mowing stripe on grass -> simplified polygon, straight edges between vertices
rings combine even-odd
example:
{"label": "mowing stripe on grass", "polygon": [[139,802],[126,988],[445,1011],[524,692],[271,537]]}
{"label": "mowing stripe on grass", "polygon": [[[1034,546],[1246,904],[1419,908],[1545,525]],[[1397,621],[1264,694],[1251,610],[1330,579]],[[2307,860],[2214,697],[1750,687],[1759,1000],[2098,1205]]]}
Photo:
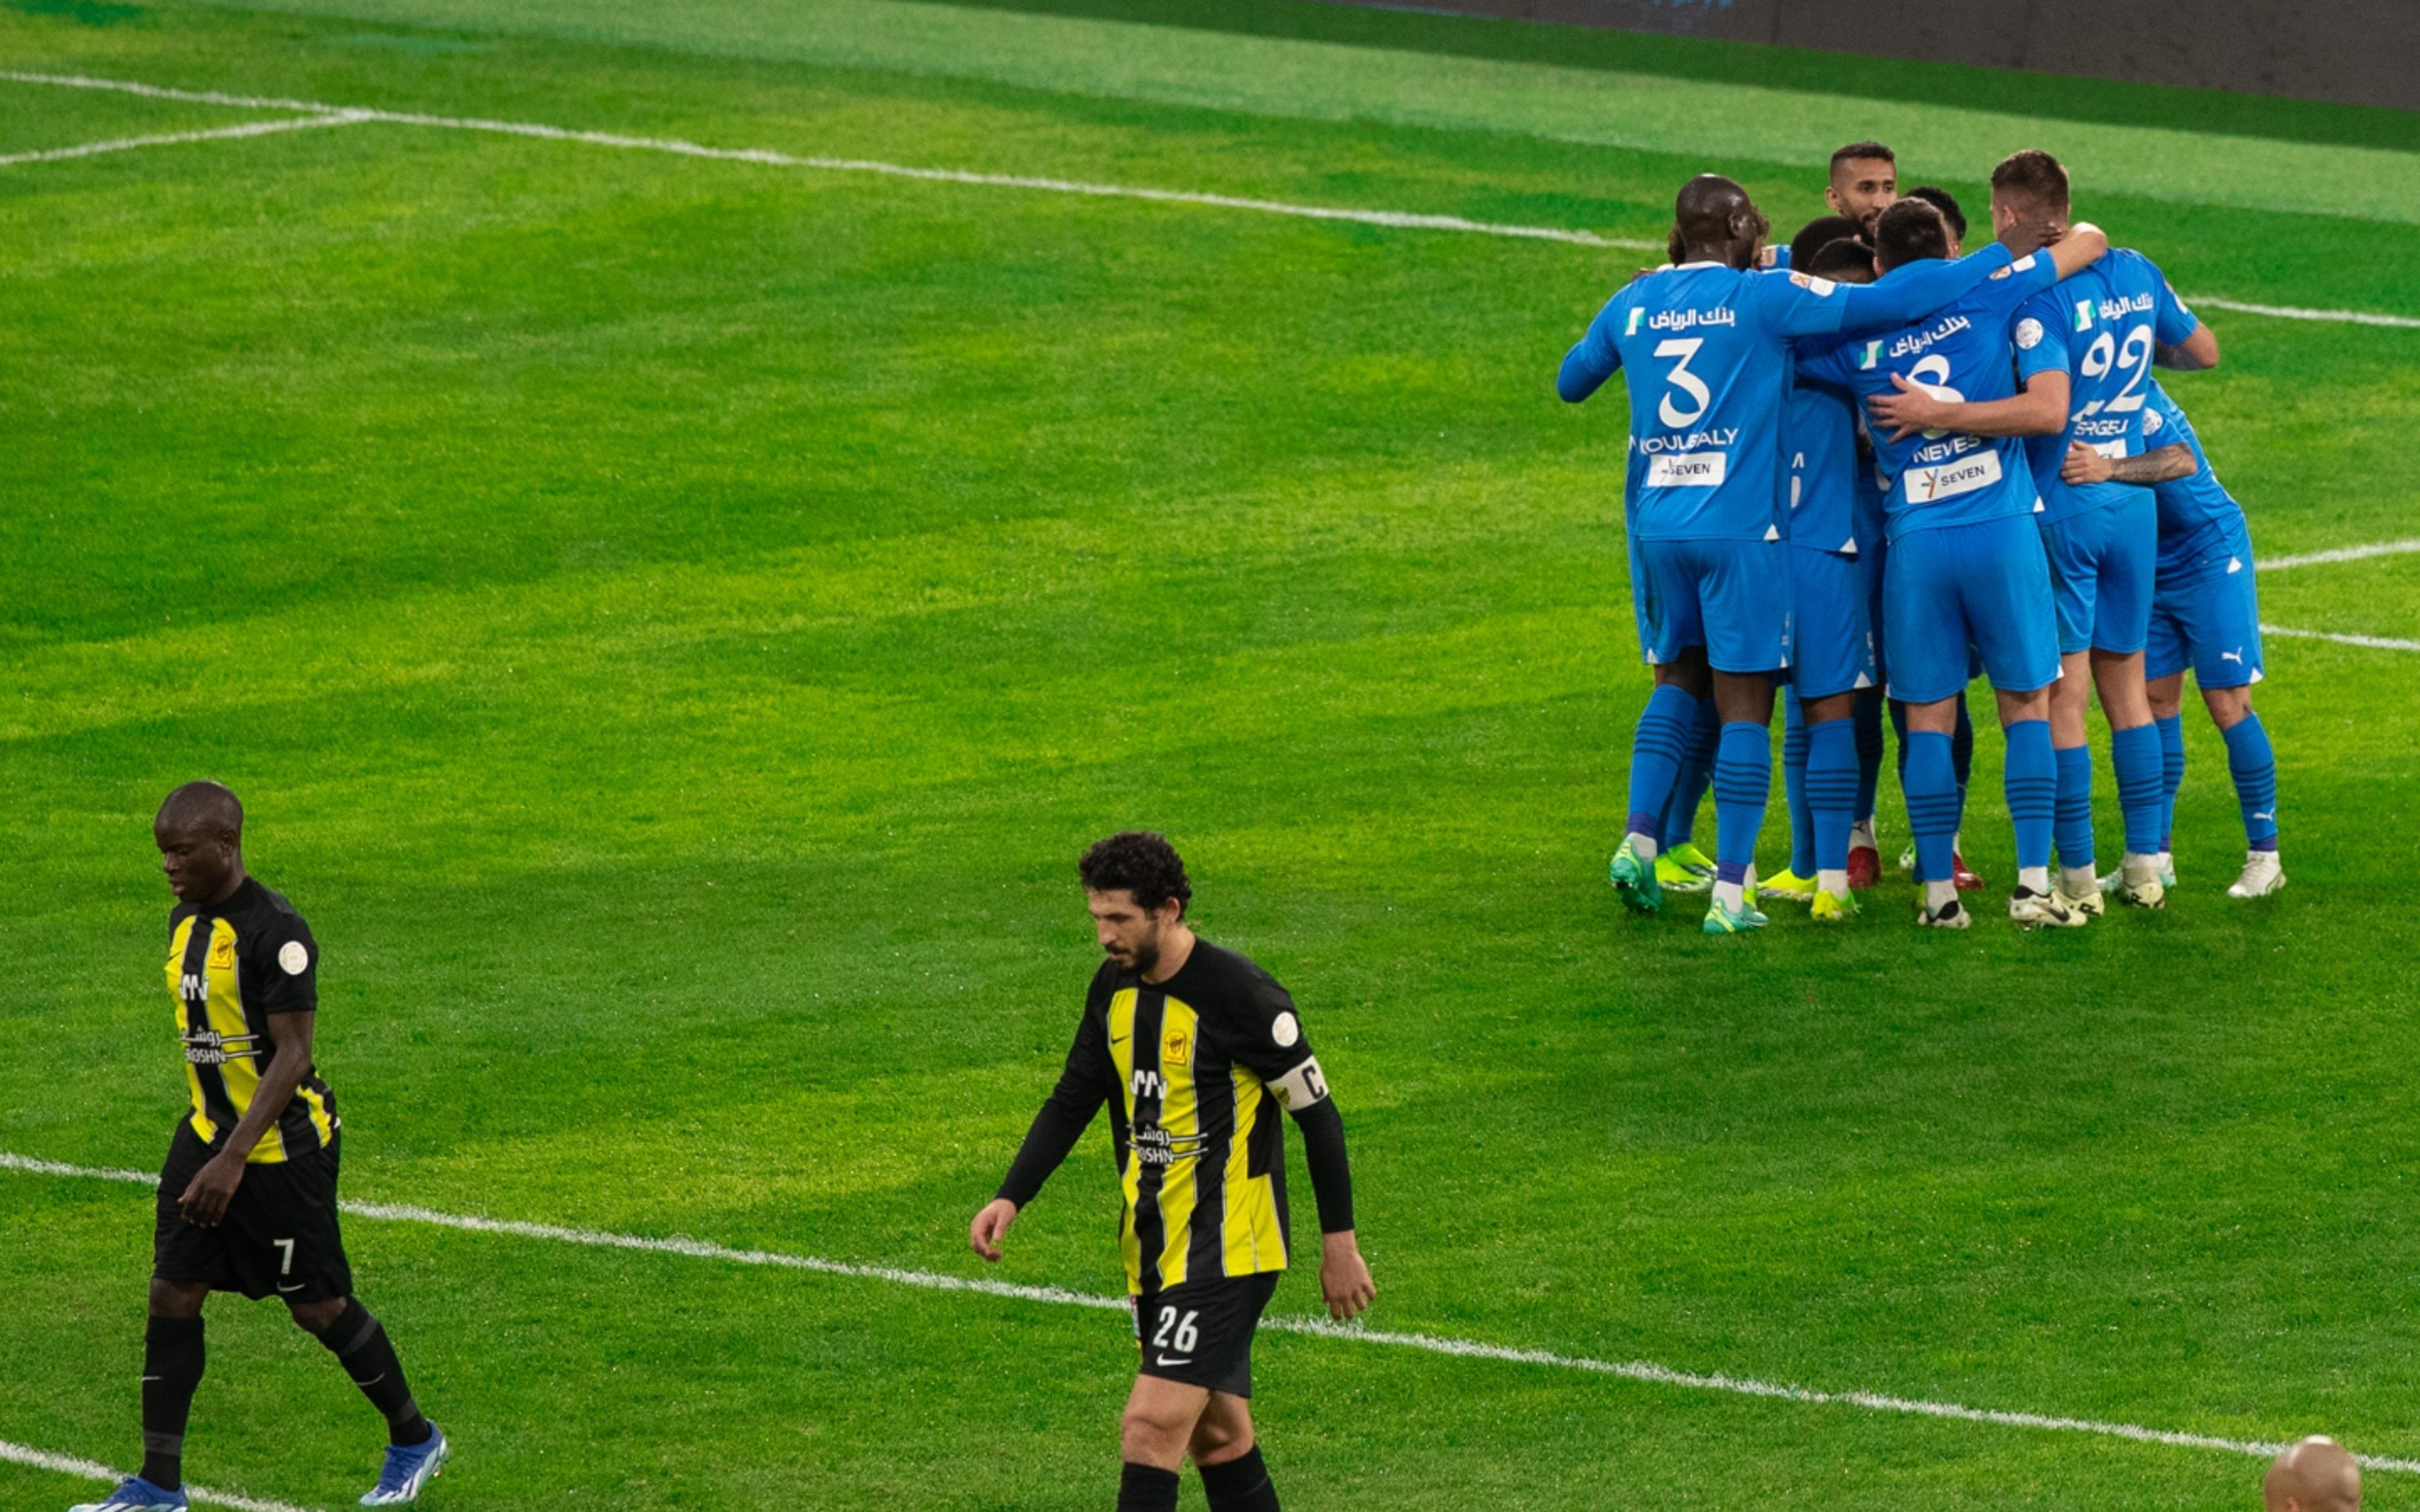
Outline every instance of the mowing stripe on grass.
{"label": "mowing stripe on grass", "polygon": [[[124,1479],[124,1473],[99,1462],[79,1458],[53,1454],[0,1439],[0,1462],[10,1462],[50,1472],[113,1483]],[[184,1489],[190,1501],[226,1506],[244,1512],[307,1512],[292,1504],[211,1489],[188,1482]]]}
{"label": "mowing stripe on grass", "polygon": [[2257,570],[2265,572],[2406,554],[2420,553],[2420,539],[2407,539],[2334,548],[2258,562]]}
{"label": "mowing stripe on grass", "polygon": [[288,131],[350,125],[369,118],[354,113],[337,113],[256,122],[219,129],[146,135],[85,143],[74,146],[0,156],[0,167],[82,158],[146,147],[252,137]]}
{"label": "mowing stripe on grass", "polygon": [[[1199,206],[1403,229],[1432,230],[1567,243],[1595,248],[1662,252],[1663,241],[1608,237],[1583,230],[1474,221],[1460,216],[1309,205],[1199,192],[900,164],[873,161],[791,154],[769,149],[715,147],[689,141],[516,122],[197,91],[89,76],[0,70],[0,79],[20,83],[116,91],[178,101],[328,114],[430,128],[485,132],[766,165],[878,175],[904,178]],[[2420,330],[2420,317],[2266,304],[2195,295],[2188,301],[2214,308],[2288,319]]]}
{"label": "mowing stripe on grass", "polygon": [[[2029,1412],[1998,1411],[1865,1392],[1824,1391],[1726,1375],[1683,1371],[1649,1362],[1614,1362],[1416,1333],[1374,1330],[1316,1318],[1264,1318],[1261,1326],[1274,1331],[1417,1350],[1446,1356],[1552,1367],[1670,1387],[2030,1429],[2082,1433],[2156,1444],[2269,1458],[2287,1445]],[[346,1201],[340,1205],[347,1215],[597,1247],[780,1268],[958,1292],[1123,1312],[1128,1304],[1121,1298],[753,1249],[739,1249],[680,1237],[659,1238],[444,1212],[415,1206]],[[156,1175],[138,1171],[87,1167],[0,1151],[0,1169],[155,1186]],[[2360,1463],[2374,1471],[2420,1473],[2420,1459],[2357,1455]]]}

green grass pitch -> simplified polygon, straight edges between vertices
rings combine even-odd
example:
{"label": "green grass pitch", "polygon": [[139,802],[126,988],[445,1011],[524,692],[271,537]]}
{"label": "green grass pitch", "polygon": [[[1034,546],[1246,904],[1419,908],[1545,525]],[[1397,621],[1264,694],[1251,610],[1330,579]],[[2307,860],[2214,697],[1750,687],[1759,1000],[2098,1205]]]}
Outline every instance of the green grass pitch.
{"label": "green grass pitch", "polygon": [[[2195,709],[2173,906],[2059,937],[1919,935],[1900,881],[1838,934],[1789,918],[1745,941],[1619,917],[1602,878],[1640,702],[1619,525],[1620,396],[1559,407],[1554,364],[1640,253],[368,123],[0,165],[0,838],[1,1151],[98,1167],[155,1166],[182,1096],[157,964],[166,903],[146,825],[168,786],[215,775],[249,800],[253,867],[303,907],[326,949],[321,1063],[346,1108],[349,1196],[1104,1293],[1118,1286],[1105,1133],[1097,1129],[986,1271],[963,1239],[1057,1066],[1093,957],[1071,860],[1109,828],[1162,827],[1193,864],[1204,933],[1255,954],[1295,991],[1346,1115],[1383,1330],[2259,1442],[2326,1430],[2373,1456],[2420,1456],[2420,1077],[2404,879],[2420,807],[2420,655],[2280,637],[2258,699],[2280,748],[2289,892],[2248,909],[2221,897],[2242,846],[2219,743]],[[2406,116],[1249,0],[953,8],[857,0],[292,0],[268,8],[21,0],[0,7],[0,68],[848,158],[1661,237],[1676,183],[1708,166],[1741,177],[1786,231],[1812,213],[1828,147],[1876,131],[1975,207],[1996,153],[2032,140],[2075,159],[2084,208],[2197,297],[2420,317],[2420,136]],[[360,1284],[459,1450],[430,1508],[1096,1508],[1109,1501],[1130,1353],[1113,1314],[878,1282],[357,1219],[349,1229]],[[2211,1508],[2256,1505],[2258,1459],[2222,1451],[1774,1400],[1276,1332],[1258,1348],[1259,1417],[1289,1505],[1341,1508]],[[2210,310],[2227,365],[2176,383],[2271,559],[2409,536],[2420,331]],[[131,1464],[149,1211],[136,1186],[0,1171],[0,1443]],[[187,1466],[196,1481],[303,1507],[348,1505],[376,1466],[377,1427],[338,1371],[274,1309],[219,1301]],[[281,118],[281,112],[0,81],[0,157]],[[2264,618],[2323,634],[2420,639],[2420,558],[2401,555],[2264,575]],[[1970,857],[2003,885],[2012,865],[1988,733],[1968,829]],[[0,1462],[0,1508],[63,1507],[95,1482]],[[2420,1509],[2420,1474],[2377,1472],[2372,1507]],[[1314,1309],[1306,1269],[1275,1311]]]}

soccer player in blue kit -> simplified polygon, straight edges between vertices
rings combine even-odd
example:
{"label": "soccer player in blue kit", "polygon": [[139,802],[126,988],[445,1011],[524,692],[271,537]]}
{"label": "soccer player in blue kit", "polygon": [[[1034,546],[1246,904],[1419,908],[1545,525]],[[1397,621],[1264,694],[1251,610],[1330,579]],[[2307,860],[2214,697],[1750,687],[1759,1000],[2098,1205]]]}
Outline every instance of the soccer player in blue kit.
{"label": "soccer player in blue kit", "polygon": [[[2066,418],[2016,396],[2009,329],[2019,306],[2106,252],[2106,238],[2079,224],[2045,252],[2024,257],[1943,311],[1876,338],[1837,341],[1804,350],[1798,364],[1802,377],[1852,389],[1868,399],[1882,471],[1888,483],[1885,594],[1887,691],[1907,706],[1910,746],[1904,785],[1926,891],[1918,922],[1934,927],[1967,928],[1950,864],[1960,805],[1951,758],[1955,694],[1968,682],[1969,646],[1980,652],[2008,740],[2006,791],[2016,832],[2019,875],[2009,911],[2021,925],[2068,925],[2080,920],[2055,898],[2048,870],[2055,781],[2049,720],[2051,686],[2059,675],[2047,562],[2032,517],[2040,502],[2023,443],[1989,434],[1995,429],[2060,428]],[[1877,265],[1887,273],[1914,266],[1945,266],[1948,230],[1935,207],[1913,198],[1894,206],[1877,223]],[[1973,417],[1974,428],[1958,431],[1907,419],[1909,402],[1957,404]]]}
{"label": "soccer player in blue kit", "polygon": [[[1635,733],[1626,835],[1609,868],[1612,883],[1632,908],[1653,913],[1662,902],[1653,866],[1657,835],[1695,706],[1710,687],[1723,723],[1714,766],[1717,875],[1704,930],[1730,933],[1766,923],[1745,891],[1771,779],[1770,724],[1775,676],[1790,666],[1791,594],[1780,510],[1780,422],[1792,339],[1893,327],[1962,298],[2015,261],[2010,245],[1996,245],[1959,262],[1911,268],[1865,288],[1846,288],[1797,272],[1763,275],[1751,268],[1768,224],[1735,181],[1705,174],[1685,184],[1675,202],[1680,264],[1638,277],[1613,296],[1562,362],[1557,390],[1571,404],[1588,399],[1615,371],[1628,368],[1631,420],[1627,486],[1636,541],[1634,600],[1645,659],[1655,668],[1656,688]],[[2040,224],[2012,227],[2004,242],[2047,237]]]}
{"label": "soccer player in blue kit", "polygon": [[[2148,698],[2162,742],[2165,817],[2159,859],[2164,886],[2174,887],[2171,847],[2174,804],[2185,766],[2181,712],[2183,673],[2190,669],[2225,743],[2247,839],[2246,866],[2227,894],[2240,899],[2265,896],[2287,885],[2279,856],[2275,764],[2270,739],[2252,705],[2251,688],[2264,674],[2252,543],[2242,509],[2218,480],[2193,427],[2160,384],[2152,380],[2143,420],[2146,454],[2117,460],[2076,441],[2063,469],[2066,481],[2078,486],[2112,481],[2152,486],[2158,504],[2159,551],[2145,669]],[[2122,872],[2102,879],[2104,891],[2123,887]]]}
{"label": "soccer player in blue kit", "polygon": [[[2161,740],[2147,696],[2145,668],[2158,548],[2157,503],[2149,489],[2114,480],[2075,486],[2062,476],[2071,440],[2115,458],[2143,455],[2143,418],[2154,363],[2188,369],[2217,365],[2217,338],[2182,305],[2155,264],[2132,250],[2118,250],[2066,288],[2040,297],[2022,313],[2015,332],[2019,378],[2027,390],[2056,393],[2070,423],[2057,433],[2032,437],[2027,445],[2045,506],[2040,521],[2052,564],[2063,675],[2052,702],[2058,774],[2057,845],[2063,900],[2088,916],[2102,912],[2095,866],[2086,716],[2095,685],[2111,730],[2111,755],[2126,832],[2118,897],[2133,906],[2161,907],[2165,894],[2157,860],[2165,811]],[[2069,217],[2069,176],[2051,155],[2027,150],[2004,159],[1993,174],[1993,217]]]}
{"label": "soccer player in blue kit", "polygon": [[[1862,764],[1859,702],[1881,696],[1872,609],[1880,565],[1883,501],[1870,467],[1859,457],[1855,398],[1848,391],[1800,379],[1792,384],[1785,408],[1788,538],[1793,604],[1792,669],[1785,704],[1784,771],[1792,825],[1792,863],[1784,872],[1760,883],[1759,897],[1807,902],[1815,922],[1843,923],[1858,914],[1850,870],[1851,831],[1861,814],[1871,814],[1873,789]],[[1872,254],[1854,222],[1836,215],[1812,222],[1792,242],[1792,268],[1844,285],[1869,284],[1875,278]],[[1878,710],[1871,735],[1880,744]]]}

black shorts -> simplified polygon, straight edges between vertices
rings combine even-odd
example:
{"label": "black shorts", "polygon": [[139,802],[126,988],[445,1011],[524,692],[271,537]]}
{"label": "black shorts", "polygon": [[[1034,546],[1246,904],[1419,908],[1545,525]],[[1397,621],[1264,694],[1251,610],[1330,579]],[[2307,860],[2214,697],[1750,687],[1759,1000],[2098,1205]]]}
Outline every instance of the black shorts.
{"label": "black shorts", "polygon": [[203,1227],[187,1221],[177,1200],[214,1151],[180,1120],[166,1159],[156,1197],[154,1277],[240,1293],[255,1300],[274,1295],[290,1303],[342,1300],[351,1294],[351,1276],[340,1236],[336,1196],[339,1144],[296,1155],[283,1162],[250,1164],[218,1227]]}
{"label": "black shorts", "polygon": [[1141,1360],[1140,1373],[1246,1398],[1251,1395],[1250,1348],[1260,1317],[1272,1297],[1280,1273],[1271,1272],[1239,1277],[1221,1277],[1188,1283],[1132,1298]]}

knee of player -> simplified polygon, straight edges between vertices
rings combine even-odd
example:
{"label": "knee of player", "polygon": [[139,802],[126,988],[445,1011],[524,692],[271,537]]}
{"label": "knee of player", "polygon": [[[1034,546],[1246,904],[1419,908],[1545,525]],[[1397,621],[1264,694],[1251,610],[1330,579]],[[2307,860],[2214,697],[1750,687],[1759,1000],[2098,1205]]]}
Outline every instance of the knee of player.
{"label": "knee of player", "polygon": [[1185,1447],[1194,1425],[1171,1412],[1130,1402],[1122,1416],[1120,1426],[1122,1442],[1129,1459],[1137,1458],[1139,1450],[1152,1463]]}
{"label": "knee of player", "polygon": [[174,1282],[154,1276],[150,1281],[148,1290],[148,1312],[150,1316],[167,1318],[192,1318],[200,1316],[209,1289],[207,1285]]}
{"label": "knee of player", "polygon": [[2252,714],[2252,693],[2249,686],[2234,687],[2203,689],[2204,700],[2214,722],[2221,731],[2231,729]]}
{"label": "knee of player", "polygon": [[345,1313],[349,1299],[336,1299],[307,1302],[289,1300],[287,1304],[290,1314],[298,1326],[316,1336],[324,1335]]}
{"label": "knee of player", "polygon": [[1206,1412],[1193,1428],[1188,1446],[1191,1457],[1197,1464],[1218,1463],[1249,1451],[1252,1443],[1252,1428],[1249,1418],[1238,1415],[1233,1418]]}

